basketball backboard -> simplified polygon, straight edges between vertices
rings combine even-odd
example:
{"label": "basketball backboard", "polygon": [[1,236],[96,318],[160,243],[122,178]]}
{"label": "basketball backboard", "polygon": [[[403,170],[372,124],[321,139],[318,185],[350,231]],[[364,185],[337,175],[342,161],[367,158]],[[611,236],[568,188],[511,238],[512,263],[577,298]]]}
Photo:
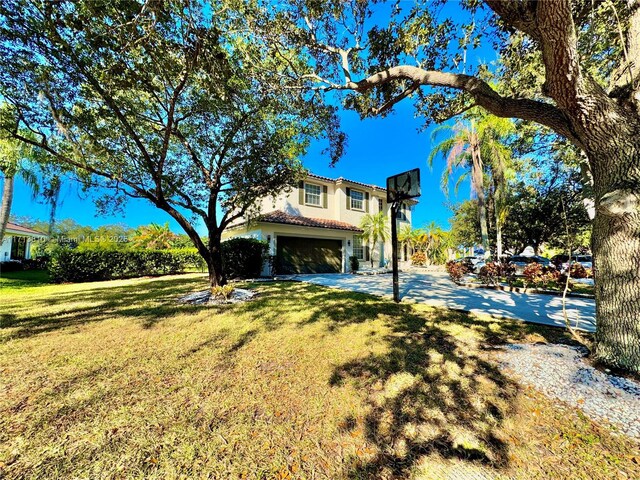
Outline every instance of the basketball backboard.
{"label": "basketball backboard", "polygon": [[390,203],[397,202],[420,196],[420,170],[418,168],[395,175],[387,178],[387,202]]}

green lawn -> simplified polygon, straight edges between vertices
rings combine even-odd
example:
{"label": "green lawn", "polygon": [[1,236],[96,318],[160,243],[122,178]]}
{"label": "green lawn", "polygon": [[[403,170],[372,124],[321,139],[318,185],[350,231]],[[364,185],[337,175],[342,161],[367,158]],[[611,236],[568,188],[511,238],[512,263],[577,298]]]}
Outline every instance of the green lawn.
{"label": "green lawn", "polygon": [[0,271],[0,292],[8,293],[9,289],[13,290],[28,287],[32,287],[37,285],[49,283],[49,273],[45,270],[26,270],[28,271],[4,272]]}
{"label": "green lawn", "polygon": [[174,297],[206,286],[202,274],[68,285],[4,286],[0,294],[0,478],[270,478],[279,479],[400,478],[451,479],[500,478],[581,479],[640,478],[639,446],[517,384],[498,369],[493,358],[495,347],[506,341],[557,341],[565,336],[561,330],[471,317],[464,314],[403,304],[398,305],[376,297],[297,283],[258,284],[259,298],[246,304],[213,308],[177,305]]}

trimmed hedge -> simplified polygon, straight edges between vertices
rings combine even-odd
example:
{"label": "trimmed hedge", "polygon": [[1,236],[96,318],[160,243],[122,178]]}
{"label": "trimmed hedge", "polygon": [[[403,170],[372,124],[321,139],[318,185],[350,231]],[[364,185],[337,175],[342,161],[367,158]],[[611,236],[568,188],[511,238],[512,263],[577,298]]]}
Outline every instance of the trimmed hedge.
{"label": "trimmed hedge", "polygon": [[[89,250],[59,249],[53,253],[48,263],[48,269],[53,282],[85,282],[129,278],[152,275],[163,275],[185,272],[190,267],[205,268],[204,261],[195,249],[157,250]],[[248,238],[233,238],[222,243],[223,266],[227,278],[252,278],[259,277],[268,252],[268,245],[264,242]]]}
{"label": "trimmed hedge", "polygon": [[0,262],[0,272],[13,272],[26,270],[24,266],[21,262],[17,261],[6,261],[4,262]]}
{"label": "trimmed hedge", "polygon": [[49,261],[48,268],[52,282],[80,282],[108,280],[153,275],[175,274],[183,272],[189,267],[201,267],[203,263],[201,256],[194,250],[141,250],[119,251],[110,250],[80,251],[63,249],[56,252]]}
{"label": "trimmed hedge", "polygon": [[245,238],[237,237],[225,241],[221,244],[221,248],[223,261],[223,268],[228,279],[241,278],[255,278],[261,275],[263,265],[268,256],[268,252],[269,248],[267,243],[251,238]]}

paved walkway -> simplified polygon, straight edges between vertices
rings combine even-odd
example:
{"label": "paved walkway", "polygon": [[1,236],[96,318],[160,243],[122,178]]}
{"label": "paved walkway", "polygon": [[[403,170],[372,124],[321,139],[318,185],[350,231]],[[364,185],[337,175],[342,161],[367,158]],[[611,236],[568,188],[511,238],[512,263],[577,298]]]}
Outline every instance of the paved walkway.
{"label": "paved walkway", "polygon": [[[400,274],[400,295],[403,301],[412,301],[433,306],[464,310],[474,313],[491,315],[497,317],[505,317],[534,323],[565,327],[563,316],[561,296],[517,293],[490,289],[461,287],[452,282],[445,272],[433,272],[409,272]],[[392,297],[392,279],[391,275],[310,274],[290,276],[292,279],[325,286],[388,297]],[[573,326],[585,331],[595,332],[595,301],[591,299],[567,297],[567,314]]]}

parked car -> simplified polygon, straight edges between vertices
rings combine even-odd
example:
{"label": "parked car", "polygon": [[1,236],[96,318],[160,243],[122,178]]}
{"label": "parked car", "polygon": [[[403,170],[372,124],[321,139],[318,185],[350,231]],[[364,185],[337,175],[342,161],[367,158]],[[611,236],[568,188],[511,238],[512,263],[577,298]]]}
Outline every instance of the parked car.
{"label": "parked car", "polygon": [[508,263],[515,267],[515,275],[523,275],[524,268],[528,265],[532,263],[536,263],[540,264],[544,267],[548,267],[555,268],[551,261],[545,257],[537,256],[527,256],[517,255],[509,258]]}
{"label": "parked car", "polygon": [[454,261],[465,264],[470,272],[478,273],[481,268],[485,265],[485,261],[483,257],[467,256]]}
{"label": "parked car", "polygon": [[560,255],[555,255],[550,259],[551,263],[553,263],[556,268],[562,270],[566,267],[563,267],[568,263],[569,259],[569,255],[563,254],[558,254]]}
{"label": "parked car", "polygon": [[[557,255],[551,258],[551,262],[560,270],[564,272],[568,269],[569,263],[569,256],[565,254]],[[571,255],[571,263],[580,263],[584,268],[593,269],[592,257],[591,255],[586,254],[584,255]]]}

